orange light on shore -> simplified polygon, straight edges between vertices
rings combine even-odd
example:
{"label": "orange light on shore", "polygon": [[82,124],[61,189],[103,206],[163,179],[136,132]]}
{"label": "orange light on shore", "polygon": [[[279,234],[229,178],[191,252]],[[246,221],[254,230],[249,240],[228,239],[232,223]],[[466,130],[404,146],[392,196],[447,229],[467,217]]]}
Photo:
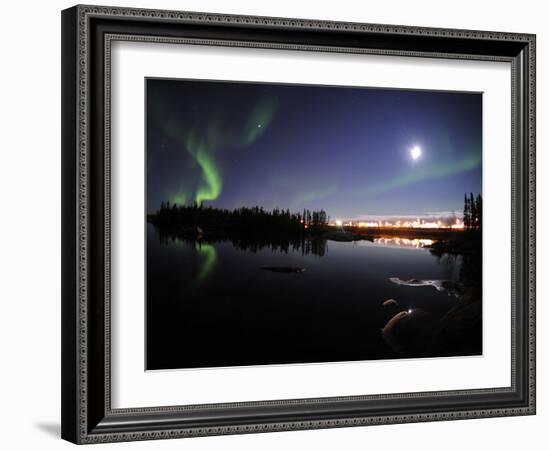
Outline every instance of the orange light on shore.
{"label": "orange light on shore", "polygon": [[406,220],[404,221],[398,220],[394,222],[386,221],[351,221],[345,222],[338,220],[328,225],[337,226],[342,226],[362,228],[403,228],[426,229],[453,229],[457,230],[464,229],[464,222],[456,218],[455,223],[443,222],[441,220],[428,222],[428,221],[416,219],[417,220]]}
{"label": "orange light on shore", "polygon": [[464,223],[458,219],[457,219],[455,224],[452,225],[451,228],[456,229],[464,229]]}

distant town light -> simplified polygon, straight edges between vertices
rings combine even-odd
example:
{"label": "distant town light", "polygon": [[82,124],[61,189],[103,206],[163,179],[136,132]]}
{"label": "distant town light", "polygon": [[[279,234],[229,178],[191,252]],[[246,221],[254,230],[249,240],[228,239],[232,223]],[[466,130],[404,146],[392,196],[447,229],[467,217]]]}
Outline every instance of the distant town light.
{"label": "distant town light", "polygon": [[443,221],[439,220],[430,222],[416,218],[411,220],[381,221],[372,221],[352,220],[348,221],[336,220],[330,223],[329,225],[338,227],[345,226],[361,228],[396,228],[405,229],[409,228],[426,229],[445,229],[464,230],[465,226],[462,220],[457,218],[452,224],[447,220]]}

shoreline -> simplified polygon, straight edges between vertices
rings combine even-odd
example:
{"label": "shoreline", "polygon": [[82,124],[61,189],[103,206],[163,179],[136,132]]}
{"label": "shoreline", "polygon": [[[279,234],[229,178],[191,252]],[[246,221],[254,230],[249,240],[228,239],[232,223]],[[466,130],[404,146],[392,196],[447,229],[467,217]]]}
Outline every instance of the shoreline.
{"label": "shoreline", "polygon": [[360,237],[364,236],[374,238],[393,237],[430,239],[436,241],[465,237],[468,232],[462,229],[442,228],[418,228],[376,227],[370,227],[366,228],[362,227],[342,227],[343,230],[356,236]]}
{"label": "shoreline", "polygon": [[325,226],[291,232],[273,229],[265,230],[243,227],[192,227],[164,226],[148,221],[152,225],[162,234],[176,236],[183,239],[210,242],[208,241],[232,240],[268,243],[295,242],[306,240],[317,240],[341,242],[368,241],[372,242],[376,239],[381,238],[423,239],[433,241],[431,244],[421,246],[435,254],[475,254],[479,252],[481,237],[478,230],[470,230],[447,228],[408,228],[386,227],[357,227],[347,226],[341,227]]}

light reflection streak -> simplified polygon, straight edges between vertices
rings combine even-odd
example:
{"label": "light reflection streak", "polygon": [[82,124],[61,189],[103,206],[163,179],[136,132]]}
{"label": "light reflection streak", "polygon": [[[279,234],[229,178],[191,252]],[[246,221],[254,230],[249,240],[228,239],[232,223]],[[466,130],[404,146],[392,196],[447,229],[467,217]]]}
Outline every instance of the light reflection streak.
{"label": "light reflection streak", "polygon": [[374,244],[397,247],[416,248],[422,248],[431,246],[435,241],[431,239],[421,239],[417,238],[409,239],[411,238],[389,237],[374,238]]}
{"label": "light reflection streak", "polygon": [[347,221],[337,220],[328,224],[331,226],[339,227],[343,226],[345,227],[368,228],[377,228],[381,229],[388,228],[404,228],[427,229],[447,229],[460,230],[464,229],[464,225],[463,221],[457,218],[454,222],[442,221],[441,220],[435,221],[429,221],[417,219],[415,220],[410,220],[384,221],[380,220],[376,221]]}

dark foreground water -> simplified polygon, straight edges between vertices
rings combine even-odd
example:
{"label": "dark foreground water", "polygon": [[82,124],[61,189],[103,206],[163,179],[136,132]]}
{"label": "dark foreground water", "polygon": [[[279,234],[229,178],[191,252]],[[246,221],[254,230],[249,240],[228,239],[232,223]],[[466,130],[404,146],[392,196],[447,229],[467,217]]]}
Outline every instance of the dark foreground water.
{"label": "dark foreground water", "polygon": [[[461,300],[450,290],[438,290],[432,286],[408,286],[392,282],[389,278],[458,281],[461,257],[435,257],[426,249],[414,247],[419,243],[405,240],[378,242],[318,242],[294,249],[291,245],[287,251],[256,246],[236,248],[231,242],[201,243],[173,238],[161,238],[153,226],[147,225],[147,310],[146,357],[148,370],[163,369],[363,360],[411,357],[479,354],[481,350],[481,330],[463,338],[456,331],[451,345],[432,345],[445,330],[440,330],[441,319]],[[421,324],[419,328],[409,327],[394,335],[381,331],[399,313],[412,323]],[[303,273],[276,273],[261,267],[305,267]],[[420,335],[424,336],[418,345],[407,348],[407,341],[415,341]],[[387,299],[394,299],[397,304],[382,305]],[[429,351],[424,349],[429,341]]]}

